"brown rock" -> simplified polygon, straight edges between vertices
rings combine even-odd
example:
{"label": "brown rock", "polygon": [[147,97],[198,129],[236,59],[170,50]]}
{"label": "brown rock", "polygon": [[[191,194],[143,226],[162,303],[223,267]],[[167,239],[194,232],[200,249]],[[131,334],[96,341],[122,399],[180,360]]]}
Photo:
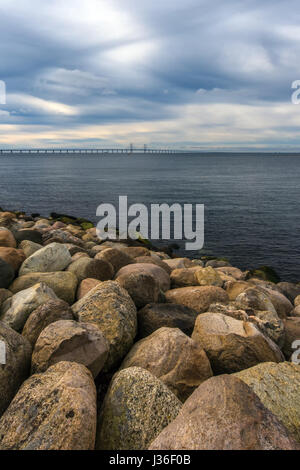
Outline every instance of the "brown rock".
{"label": "brown rock", "polygon": [[0,421],[0,450],[94,450],[96,427],[96,391],[94,382],[91,374],[86,367],[80,364],[69,362],[60,362],[49,368],[45,373],[31,376],[22,386]]}
{"label": "brown rock", "polygon": [[127,275],[131,273],[140,273],[149,274],[153,276],[157,280],[161,290],[164,291],[168,290],[170,287],[170,278],[166,271],[158,266],[152,264],[136,263],[134,264],[125,266],[118,271],[115,277],[115,279],[123,275]]}
{"label": "brown rock", "polygon": [[282,353],[276,344],[267,337],[264,336],[252,323],[240,321],[223,314],[207,312],[198,316],[196,322],[192,338],[202,346],[206,353],[210,361],[213,370],[215,374],[230,373],[236,372],[253,366],[261,362],[279,362],[284,360]]}
{"label": "brown rock", "polygon": [[41,244],[35,243],[29,240],[23,240],[19,245],[19,249],[21,249],[25,255],[26,258],[30,257],[31,255],[42,248],[44,247]]}
{"label": "brown rock", "polygon": [[132,367],[140,367],[147,370],[162,381],[181,401],[185,401],[200,384],[207,379],[212,376],[212,372],[209,361],[204,351],[199,344],[194,341],[177,328],[161,328],[146,338],[141,340],[134,345],[122,363],[121,369]]}
{"label": "brown rock", "polygon": [[12,232],[9,230],[3,227],[0,227],[0,246],[3,247],[7,247],[16,248],[16,241],[14,236]]}
{"label": "brown rock", "polygon": [[[209,285],[221,287],[223,286],[223,281],[217,270],[211,267],[212,266],[207,266],[207,267],[196,270],[195,275],[198,285],[203,286],[209,286]],[[224,268],[219,268],[222,269],[226,269]]]}
{"label": "brown rock", "polygon": [[237,280],[242,280],[244,276],[242,271],[239,269],[235,267],[229,266],[225,266],[227,267],[216,267],[216,270],[220,273],[222,273],[231,276]]}
{"label": "brown rock", "polygon": [[[23,382],[28,376],[30,371],[31,351],[31,347],[28,341],[19,334],[0,321],[0,340],[2,342],[2,346],[0,342],[0,418],[17,392],[18,389]],[[0,427],[0,437],[1,435],[1,425]],[[5,348],[3,351],[3,342]]]}
{"label": "brown rock", "polygon": [[12,293],[10,290],[2,288],[0,288],[0,311],[2,306],[2,305],[8,298],[12,297],[13,294]]}
{"label": "brown rock", "polygon": [[77,295],[77,300],[79,300],[87,294],[87,293],[102,282],[98,280],[91,278],[87,278],[83,280],[82,280],[78,288]]}
{"label": "brown rock", "polygon": [[22,332],[22,336],[26,338],[31,344],[33,348],[41,332],[49,325],[59,320],[74,320],[75,318],[72,310],[66,302],[62,300],[58,299],[57,300],[53,299],[40,306],[32,312],[26,322]]}
{"label": "brown rock", "polygon": [[103,335],[97,326],[90,323],[78,323],[72,320],[60,320],[49,325],[43,330],[38,338],[33,351],[32,360],[32,373],[37,373],[46,371],[51,366],[62,361],[76,362],[85,365],[91,372],[95,379],[102,369],[108,356],[108,345]]}
{"label": "brown rock", "polygon": [[226,291],[228,295],[230,300],[232,301],[236,300],[237,296],[243,292],[250,287],[249,283],[248,283],[245,281],[231,281],[226,284]]}
{"label": "brown rock", "polygon": [[185,403],[176,419],[162,431],[148,449],[152,450],[296,450],[300,448],[296,442],[283,425],[261,402],[257,396],[244,382],[233,376],[224,375],[217,377],[213,377],[201,384],[198,388]]}
{"label": "brown rock", "polygon": [[161,327],[178,328],[184,333],[189,336],[192,334],[195,322],[198,315],[196,311],[182,305],[162,303],[147,304],[144,308],[138,311],[138,327],[139,337],[142,338],[148,336]]}
{"label": "brown rock", "polygon": [[77,277],[79,282],[87,278],[91,278],[99,280],[104,281],[112,279],[114,272],[113,266],[108,262],[102,259],[91,259],[86,257],[82,257],[73,262],[68,266],[67,271],[74,273]]}
{"label": "brown rock", "polygon": [[142,257],[146,256],[150,256],[150,253],[148,249],[143,247],[125,247],[122,249],[123,253],[126,253],[129,257],[134,258]]}
{"label": "brown rock", "polygon": [[10,286],[11,291],[15,294],[21,291],[29,288],[33,286],[37,283],[41,282],[45,284],[51,289],[52,289],[57,296],[58,297],[63,300],[70,304],[73,304],[75,300],[75,296],[78,282],[76,275],[71,272],[65,271],[58,271],[51,273],[29,273],[18,277]]}
{"label": "brown rock", "polygon": [[[285,333],[285,339],[283,348],[283,352],[286,358],[290,359],[292,354],[296,351],[296,349],[300,350],[300,318],[298,317],[291,317],[285,320],[284,319]],[[297,348],[293,348],[293,344],[295,341],[299,341]],[[300,351],[298,355],[298,356],[300,360]]]}
{"label": "brown rock", "polygon": [[110,263],[113,267],[114,269],[114,273],[116,273],[123,267],[127,265],[131,264],[135,262],[133,257],[130,256],[123,251],[113,248],[109,248],[109,249],[100,252],[100,253],[96,254],[95,259],[103,260]]}
{"label": "brown rock", "polygon": [[284,296],[285,296],[293,303],[296,297],[300,295],[300,287],[299,285],[287,282],[279,282],[276,286],[281,292]]}
{"label": "brown rock", "polygon": [[198,269],[199,271],[199,267],[192,267],[188,268],[184,268],[176,269],[172,270],[170,277],[171,283],[174,288],[183,287],[197,286],[198,282],[195,274]]}
{"label": "brown rock", "polygon": [[163,262],[158,256],[150,255],[152,256],[143,256],[137,257],[135,258],[135,262],[141,264],[153,264],[160,267],[166,271],[169,276],[171,272],[172,271],[170,267]]}
{"label": "brown rock", "polygon": [[124,289],[126,289],[129,294],[133,300],[137,308],[139,309],[150,303],[157,303],[159,299],[160,294],[160,290],[159,285],[155,278],[150,274],[134,272],[135,273],[124,274],[119,276],[117,280]]}
{"label": "brown rock", "polygon": [[72,256],[72,262],[73,262],[79,259],[80,258],[84,257],[86,258],[90,258],[88,254],[84,252],[78,252],[73,255]]}
{"label": "brown rock", "polygon": [[1,258],[7,263],[11,265],[15,271],[16,273],[25,259],[25,255],[23,251],[22,250],[8,247],[0,247],[0,258]]}
{"label": "brown rock", "polygon": [[165,295],[167,302],[181,304],[191,308],[195,310],[199,313],[205,312],[209,308],[210,304],[216,302],[227,303],[229,299],[227,294],[222,288],[214,286],[198,286],[196,287],[189,287],[179,288],[167,291]]}

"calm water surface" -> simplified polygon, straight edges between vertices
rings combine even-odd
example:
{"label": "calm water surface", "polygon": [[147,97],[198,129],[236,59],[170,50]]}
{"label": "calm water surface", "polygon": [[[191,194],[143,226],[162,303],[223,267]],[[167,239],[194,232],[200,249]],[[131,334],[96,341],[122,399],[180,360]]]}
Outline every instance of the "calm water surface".
{"label": "calm water surface", "polygon": [[[256,267],[263,264],[274,267],[284,280],[300,281],[300,244],[299,231],[300,175],[300,157],[292,155],[244,155],[233,154],[169,155],[99,156],[95,155],[73,156],[61,154],[48,156],[18,155],[0,157],[0,206],[6,209],[24,210],[28,213],[36,212],[46,216],[52,211],[60,212],[88,218],[96,222],[96,207],[103,202],[117,203],[119,195],[127,195],[129,203],[182,203],[205,204],[205,245],[201,254],[211,254],[228,257],[232,264],[244,269]],[[184,254],[184,246],[182,242],[179,254]]]}

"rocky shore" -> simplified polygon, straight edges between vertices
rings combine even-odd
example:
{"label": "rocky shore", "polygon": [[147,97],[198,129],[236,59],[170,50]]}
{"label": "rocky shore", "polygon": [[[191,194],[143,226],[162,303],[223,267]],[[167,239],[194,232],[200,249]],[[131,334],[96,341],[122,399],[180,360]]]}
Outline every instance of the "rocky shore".
{"label": "rocky shore", "polygon": [[243,449],[247,450],[300,449],[300,365],[296,365],[294,343],[300,339],[300,283],[279,282],[269,270],[243,271],[224,260],[175,258],[144,241],[102,241],[97,238],[95,228],[89,221],[57,214],[45,219],[38,215],[1,211],[0,216],[0,345],[5,345],[5,360],[0,366],[0,450],[157,450],[211,450]]}

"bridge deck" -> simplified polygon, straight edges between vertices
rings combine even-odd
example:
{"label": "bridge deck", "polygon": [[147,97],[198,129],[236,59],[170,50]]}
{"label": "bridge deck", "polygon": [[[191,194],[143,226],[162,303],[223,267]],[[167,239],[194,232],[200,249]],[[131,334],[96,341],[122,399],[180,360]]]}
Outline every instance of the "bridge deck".
{"label": "bridge deck", "polygon": [[109,148],[97,149],[59,149],[0,149],[0,154],[63,154],[108,154],[112,153],[131,154],[135,153],[160,154],[173,154],[178,153],[181,151],[169,149],[153,149],[149,148],[145,149],[113,149]]}

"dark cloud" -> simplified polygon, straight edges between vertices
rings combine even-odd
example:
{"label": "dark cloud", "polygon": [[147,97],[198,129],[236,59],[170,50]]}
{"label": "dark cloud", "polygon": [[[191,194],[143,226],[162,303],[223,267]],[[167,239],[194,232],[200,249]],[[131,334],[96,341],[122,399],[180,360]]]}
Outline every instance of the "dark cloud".
{"label": "dark cloud", "polygon": [[[289,140],[296,146],[298,119],[295,108],[290,103],[290,83],[300,77],[298,61],[300,54],[300,9],[298,1],[251,1],[165,0],[161,2],[149,2],[145,0],[110,1],[100,0],[51,0],[2,0],[0,7],[1,22],[0,37],[0,77],[7,85],[7,106],[1,108],[0,125],[16,126],[14,132],[31,132],[36,142],[38,125],[54,134],[63,128],[78,129],[97,126],[116,126],[126,123],[145,123],[145,130],[136,131],[151,143],[159,137],[167,139],[175,138],[174,144],[197,145],[197,124],[200,132],[207,127],[211,131],[204,145],[215,146],[214,135],[220,146],[222,141],[221,127],[225,131],[230,120],[231,128],[230,145],[245,148],[254,144],[251,137],[253,130],[251,122],[243,117],[239,126],[239,117],[246,109],[263,126],[257,140],[264,146],[277,145],[278,136],[272,135],[275,130],[284,129],[285,135],[281,135],[281,143]],[[115,142],[113,137],[102,137],[98,138]],[[95,136],[91,135],[85,141],[94,142]],[[291,118],[287,118],[289,104],[291,109]],[[166,122],[163,132],[160,124]],[[202,117],[205,111],[208,121]]]}

